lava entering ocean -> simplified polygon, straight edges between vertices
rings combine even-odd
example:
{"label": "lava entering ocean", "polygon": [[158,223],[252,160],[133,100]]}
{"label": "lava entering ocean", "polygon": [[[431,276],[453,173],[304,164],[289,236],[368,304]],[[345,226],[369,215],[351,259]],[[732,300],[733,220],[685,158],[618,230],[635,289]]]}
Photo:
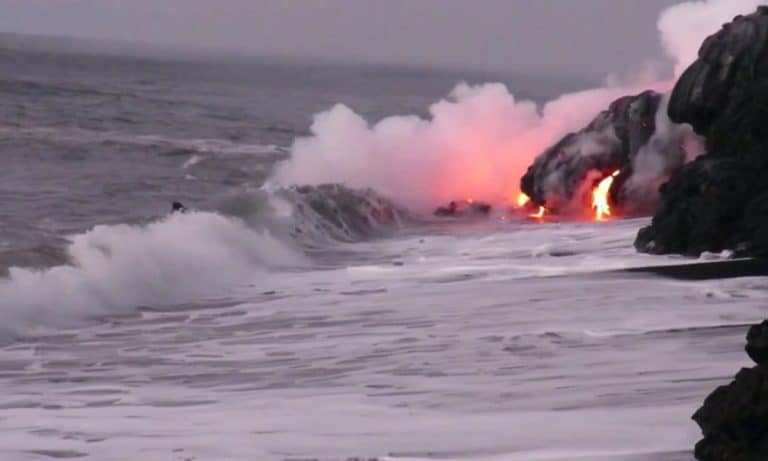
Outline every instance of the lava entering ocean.
{"label": "lava entering ocean", "polygon": [[[620,170],[617,170],[610,175],[602,179],[591,191],[591,207],[594,214],[593,219],[597,221],[603,221],[612,216],[612,211],[610,201],[610,193],[616,177],[620,174]],[[529,209],[533,208],[533,204],[529,196],[521,192],[516,199],[516,204],[519,209]],[[538,211],[529,215],[530,218],[541,219],[547,214],[547,209],[543,206],[539,206]]]}
{"label": "lava entering ocean", "polygon": [[601,221],[611,216],[611,209],[609,201],[609,194],[615,179],[619,174],[621,170],[616,170],[614,173],[600,181],[600,183],[592,190],[592,207],[595,213],[595,219]]}
{"label": "lava entering ocean", "polygon": [[538,212],[534,214],[531,214],[530,217],[537,219],[541,219],[545,217],[546,211],[545,207],[541,206],[540,205]]}
{"label": "lava entering ocean", "polygon": [[[531,200],[526,194],[522,192],[518,194],[516,201],[517,207],[519,209],[529,209],[533,207]],[[543,206],[539,206],[537,212],[529,214],[529,218],[540,219],[544,218],[547,209]]]}
{"label": "lava entering ocean", "polygon": [[530,197],[523,193],[520,193],[516,201],[518,208],[523,208],[527,206],[530,202]]}

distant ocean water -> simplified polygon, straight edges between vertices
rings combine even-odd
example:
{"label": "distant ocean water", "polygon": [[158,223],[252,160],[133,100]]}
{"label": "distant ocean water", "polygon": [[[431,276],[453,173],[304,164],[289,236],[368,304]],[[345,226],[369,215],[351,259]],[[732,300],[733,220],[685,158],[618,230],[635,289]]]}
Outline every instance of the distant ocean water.
{"label": "distant ocean water", "polygon": [[[677,261],[635,254],[631,241],[645,220],[536,224],[525,220],[439,223],[371,190],[352,190],[341,185],[272,188],[268,179],[276,164],[290,156],[291,141],[308,133],[312,115],[342,101],[371,121],[393,114],[421,114],[461,80],[482,81],[487,77],[435,71],[282,61],[205,61],[2,50],[0,54],[0,297],[0,390],[0,458],[12,460],[81,459],[266,460],[303,459],[344,460],[349,458],[491,460],[687,460],[698,431],[688,419],[705,395],[745,362],[741,349],[745,325],[763,318],[768,286],[764,279],[685,282],[621,273],[617,269]],[[555,80],[510,77],[505,82],[519,94],[541,102],[579,85]],[[169,215],[172,201],[183,201],[190,213]]]}

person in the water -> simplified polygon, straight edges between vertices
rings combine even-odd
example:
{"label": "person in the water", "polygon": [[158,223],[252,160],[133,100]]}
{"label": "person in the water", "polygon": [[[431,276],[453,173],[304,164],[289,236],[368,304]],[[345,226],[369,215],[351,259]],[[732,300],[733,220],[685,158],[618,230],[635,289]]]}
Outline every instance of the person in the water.
{"label": "person in the water", "polygon": [[188,210],[182,203],[178,201],[174,201],[172,204],[172,208],[171,212],[174,213],[186,213]]}

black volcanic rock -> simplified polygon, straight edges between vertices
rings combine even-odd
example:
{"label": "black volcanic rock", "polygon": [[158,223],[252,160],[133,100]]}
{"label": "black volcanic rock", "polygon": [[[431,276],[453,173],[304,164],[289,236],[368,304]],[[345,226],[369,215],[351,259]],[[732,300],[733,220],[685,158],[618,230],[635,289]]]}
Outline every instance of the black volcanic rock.
{"label": "black volcanic rock", "polygon": [[622,97],[611,104],[608,109],[600,113],[589,125],[578,132],[569,134],[539,156],[529,168],[521,180],[521,189],[536,206],[547,206],[552,212],[575,198],[591,172],[599,172],[596,176],[597,180],[608,176],[617,170],[622,170],[615,183],[621,184],[631,175],[632,161],[642,147],[646,145],[655,131],[655,117],[663,97],[657,92],[647,91],[637,95]]}
{"label": "black volcanic rock", "polygon": [[761,256],[768,255],[768,130],[768,8],[760,7],[754,14],[737,17],[720,31],[706,40],[700,51],[698,60],[683,74],[672,93],[668,109],[669,116],[674,122],[691,124],[695,131],[706,137],[707,153],[676,172],[661,190],[661,201],[651,225],[639,232],[635,245],[639,251],[658,254],[673,253],[697,255],[705,251],[733,250],[739,255]]}
{"label": "black volcanic rock", "polygon": [[759,170],[745,169],[742,163],[734,159],[703,156],[688,164],[672,176],[669,182],[661,187],[661,200],[651,226],[641,229],[635,243],[639,251],[657,254],[673,253],[696,256],[706,251],[718,252],[728,249],[744,252],[755,249],[751,243],[762,232],[768,230],[762,226],[763,221],[756,215],[748,219],[745,212],[753,208],[758,215],[763,196],[750,196],[750,191],[755,190],[760,180]]}
{"label": "black volcanic rock", "polygon": [[701,47],[698,60],[693,63],[680,78],[671,97],[668,112],[671,120],[691,124],[698,133],[706,137],[708,152],[714,156],[727,157],[752,156],[755,148],[766,148],[765,117],[768,113],[768,87],[768,7],[759,7],[756,13],[746,16],[738,16],[730,23],[723,26],[722,30],[707,39]]}
{"label": "black volcanic rock", "polygon": [[[702,429],[704,437],[695,447],[695,456],[700,461],[757,461],[768,460],[768,364],[762,363],[753,368],[741,370],[729,385],[719,387],[706,399],[702,407],[692,417]],[[768,332],[768,320],[761,325],[753,327],[748,334],[747,352],[752,356],[755,351],[759,351],[758,358],[762,362],[765,358],[765,349]]]}
{"label": "black volcanic rock", "polygon": [[758,364],[763,364],[768,362],[768,319],[761,324],[753,326],[749,331],[747,335],[747,344],[745,349],[750,358]]}

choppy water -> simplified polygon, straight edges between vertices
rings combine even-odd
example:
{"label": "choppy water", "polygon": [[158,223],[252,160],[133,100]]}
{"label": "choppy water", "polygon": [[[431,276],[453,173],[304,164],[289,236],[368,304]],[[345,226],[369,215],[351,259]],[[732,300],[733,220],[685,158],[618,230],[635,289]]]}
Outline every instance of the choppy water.
{"label": "choppy water", "polygon": [[[522,220],[440,224],[425,222],[370,191],[354,192],[342,188],[271,190],[262,186],[275,162],[287,156],[290,140],[305,132],[313,112],[343,100],[371,118],[421,110],[455,84],[455,75],[283,63],[195,63],[5,51],[0,58],[0,197],[0,264],[7,274],[1,282],[0,458],[12,460],[78,459],[111,460],[254,460],[379,458],[383,459],[687,461],[699,431],[688,418],[708,393],[747,362],[742,350],[746,326],[765,317],[768,281],[754,278],[686,283],[619,271],[623,268],[680,261],[636,254],[630,243],[643,221],[537,224]],[[539,85],[516,81],[535,97],[560,91],[553,82]],[[199,211],[167,217],[170,201],[179,199]]]}

